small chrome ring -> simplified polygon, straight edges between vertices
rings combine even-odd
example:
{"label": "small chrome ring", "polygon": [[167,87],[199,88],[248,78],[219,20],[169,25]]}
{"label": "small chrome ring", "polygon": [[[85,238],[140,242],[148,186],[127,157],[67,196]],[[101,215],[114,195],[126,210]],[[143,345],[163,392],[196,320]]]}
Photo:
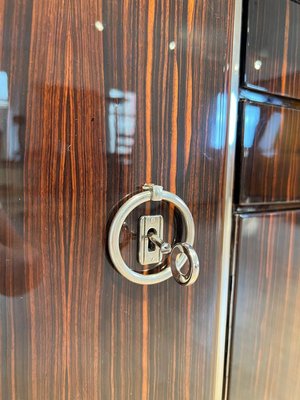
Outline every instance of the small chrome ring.
{"label": "small chrome ring", "polygon": [[135,208],[144,203],[152,200],[155,201],[166,201],[175,205],[175,206],[182,214],[186,229],[186,237],[185,241],[192,245],[194,242],[195,231],[193,217],[187,205],[177,195],[161,189],[159,199],[153,198],[152,190],[149,189],[135,195],[125,202],[120,208],[113,219],[109,232],[108,243],[109,254],[114,265],[120,273],[130,281],[137,284],[146,285],[150,285],[162,282],[172,277],[171,265],[169,265],[158,273],[144,275],[133,270],[126,264],[121,254],[119,243],[119,240],[122,226],[128,216]]}
{"label": "small chrome ring", "polygon": [[[196,252],[190,244],[186,243],[178,243],[173,247],[171,254],[171,267],[172,273],[174,278],[179,284],[187,286],[191,285],[197,280],[199,273],[199,260]],[[185,254],[189,263],[189,271],[185,274],[180,271],[184,263],[182,261],[182,254]]]}

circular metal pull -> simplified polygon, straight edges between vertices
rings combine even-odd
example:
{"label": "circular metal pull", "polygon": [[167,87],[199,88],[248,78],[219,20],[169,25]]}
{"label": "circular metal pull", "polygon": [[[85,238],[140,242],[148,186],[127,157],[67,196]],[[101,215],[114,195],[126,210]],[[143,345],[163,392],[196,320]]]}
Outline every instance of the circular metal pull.
{"label": "circular metal pull", "polygon": [[[173,273],[177,282],[183,285],[189,285],[195,282],[198,276],[199,270],[199,265],[196,261],[197,254],[192,247],[194,241],[195,231],[193,218],[189,209],[182,199],[176,195],[165,190],[160,186],[152,184],[146,184],[142,187],[144,191],[133,196],[123,204],[117,212],[110,227],[108,239],[108,246],[110,257],[114,265],[119,272],[130,281],[142,285],[149,285],[162,282],[172,277]],[[173,269],[170,264],[159,272],[146,275],[132,270],[125,262],[120,252],[119,240],[122,226],[129,214],[138,206],[149,201],[166,201],[172,204],[181,212],[186,230],[186,234],[185,243],[177,244],[172,251],[173,253],[177,248],[182,249],[182,253],[186,255],[190,264],[190,268],[188,275],[180,273],[180,268],[186,261],[185,257],[176,257],[177,263]]]}

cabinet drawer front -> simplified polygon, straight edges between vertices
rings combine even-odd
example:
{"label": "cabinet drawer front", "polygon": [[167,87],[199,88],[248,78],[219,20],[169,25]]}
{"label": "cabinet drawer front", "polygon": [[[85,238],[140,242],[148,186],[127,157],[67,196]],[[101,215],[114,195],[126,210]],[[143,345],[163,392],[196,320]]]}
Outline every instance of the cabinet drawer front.
{"label": "cabinet drawer front", "polygon": [[300,200],[300,135],[299,129],[300,123],[300,110],[296,110],[268,105],[264,105],[251,102],[242,103],[241,143],[237,168],[240,190],[238,202],[242,205],[256,203],[287,202],[294,202]]}
{"label": "cabinet drawer front", "polygon": [[247,87],[254,87],[272,93],[300,99],[300,5],[299,1],[291,0],[250,0],[248,9],[247,43],[244,82]]}

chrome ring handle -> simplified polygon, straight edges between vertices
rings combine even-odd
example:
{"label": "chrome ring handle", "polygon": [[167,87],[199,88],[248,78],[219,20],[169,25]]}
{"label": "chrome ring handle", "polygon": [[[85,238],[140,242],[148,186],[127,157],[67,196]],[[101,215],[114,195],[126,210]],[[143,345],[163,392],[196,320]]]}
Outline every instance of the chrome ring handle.
{"label": "chrome ring handle", "polygon": [[166,191],[160,186],[152,184],[145,184],[143,187],[143,192],[137,194],[133,196],[123,204],[117,212],[110,227],[108,239],[108,247],[111,260],[116,268],[125,278],[134,283],[144,285],[150,285],[162,282],[172,277],[171,264],[159,272],[147,275],[132,270],[125,262],[121,254],[119,243],[119,240],[122,226],[128,216],[135,208],[148,201],[166,201],[173,204],[182,214],[186,230],[186,235],[185,242],[192,246],[194,242],[195,230],[193,218],[189,209],[182,199],[170,192]]}

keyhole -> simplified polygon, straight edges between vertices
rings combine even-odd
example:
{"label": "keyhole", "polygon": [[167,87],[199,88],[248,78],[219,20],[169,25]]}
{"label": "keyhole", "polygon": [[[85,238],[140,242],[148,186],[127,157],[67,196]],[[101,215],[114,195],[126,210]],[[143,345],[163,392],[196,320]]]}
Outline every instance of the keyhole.
{"label": "keyhole", "polygon": [[[148,240],[148,252],[152,252],[155,251],[156,246],[149,238]],[[147,234],[148,238],[150,234],[157,234],[157,231],[154,229],[152,228],[148,230]]]}

